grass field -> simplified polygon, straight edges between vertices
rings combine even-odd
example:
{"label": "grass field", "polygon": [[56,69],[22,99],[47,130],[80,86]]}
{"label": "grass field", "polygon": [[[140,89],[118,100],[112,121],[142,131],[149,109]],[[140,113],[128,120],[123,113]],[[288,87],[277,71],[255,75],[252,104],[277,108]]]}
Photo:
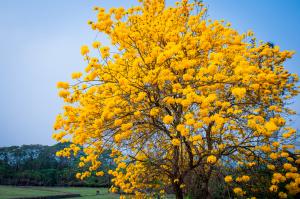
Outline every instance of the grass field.
{"label": "grass field", "polygon": [[[3,199],[7,199],[19,197],[26,197],[43,196],[58,195],[70,193],[77,194],[79,194],[83,197],[73,198],[74,199],[115,199],[119,198],[119,195],[117,194],[108,193],[108,190],[105,188],[88,188],[66,187],[22,187],[4,186],[0,186],[0,198]],[[96,195],[96,190],[99,190],[100,194]]]}

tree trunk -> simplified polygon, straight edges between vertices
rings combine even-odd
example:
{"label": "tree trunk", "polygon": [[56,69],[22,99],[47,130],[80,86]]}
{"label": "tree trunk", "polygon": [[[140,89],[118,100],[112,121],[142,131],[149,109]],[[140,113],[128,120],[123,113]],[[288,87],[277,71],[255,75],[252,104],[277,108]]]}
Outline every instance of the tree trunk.
{"label": "tree trunk", "polygon": [[188,183],[189,190],[188,188],[189,195],[191,198],[192,199],[200,199],[198,198],[205,199],[211,199],[212,197],[209,188],[209,179],[204,176],[198,174],[193,172],[188,176],[190,180],[186,183]]}
{"label": "tree trunk", "polygon": [[202,190],[203,197],[205,197],[205,199],[211,199],[212,198],[209,190],[209,184],[208,183],[210,182],[207,181],[203,183],[203,190],[202,188],[203,192]]}
{"label": "tree trunk", "polygon": [[190,197],[193,199],[201,198],[204,199],[210,199],[212,198],[210,192],[208,188],[208,184],[204,183],[199,183],[197,187],[197,185],[194,186],[190,192]]}
{"label": "tree trunk", "polygon": [[180,187],[180,183],[176,183],[172,186],[174,187],[174,191],[176,196],[176,199],[183,199],[183,192],[181,188]]}

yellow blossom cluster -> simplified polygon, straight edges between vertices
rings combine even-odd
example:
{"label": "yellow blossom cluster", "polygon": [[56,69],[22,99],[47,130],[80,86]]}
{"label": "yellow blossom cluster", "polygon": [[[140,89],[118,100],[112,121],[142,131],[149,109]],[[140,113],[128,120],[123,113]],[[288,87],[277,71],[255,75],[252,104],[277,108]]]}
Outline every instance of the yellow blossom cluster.
{"label": "yellow blossom cluster", "polygon": [[[289,143],[295,136],[295,130],[286,126],[285,117],[295,113],[287,107],[285,102],[298,94],[297,75],[289,73],[284,67],[284,62],[293,56],[293,51],[282,50],[277,46],[273,46],[263,42],[257,42],[251,31],[241,34],[222,21],[205,19],[207,11],[203,4],[197,1],[193,3],[183,0],[172,7],[167,7],[164,0],[141,0],[140,5],[128,9],[120,8],[113,8],[107,11],[103,8],[95,7],[97,21],[88,23],[93,30],[104,33],[110,38],[111,46],[103,46],[96,40],[91,46],[100,54],[96,57],[90,56],[88,45],[82,46],[81,53],[87,62],[85,73],[78,72],[71,76],[78,81],[74,85],[64,82],[58,82],[59,95],[64,101],[63,113],[58,115],[53,128],[59,132],[52,137],[60,142],[71,142],[73,146],[60,151],[57,155],[68,156],[78,152],[78,147],[85,149],[79,166],[88,165],[88,170],[78,174],[78,178],[83,179],[95,173],[101,177],[99,155],[108,148],[117,165],[116,170],[108,172],[113,176],[114,187],[110,191],[116,191],[120,188],[125,192],[141,196],[146,188],[152,188],[163,193],[163,184],[171,184],[181,195],[183,189],[190,188],[183,182],[189,172],[197,168],[205,171],[203,175],[207,175],[215,170],[217,164],[224,164],[229,160],[239,165],[253,168],[261,162],[267,162],[267,168],[273,173],[271,192],[279,191],[278,197],[284,198],[288,194],[296,195],[299,191],[299,178],[296,164],[300,164],[300,157],[289,157],[294,148]],[[235,178],[237,182],[247,184],[252,178],[243,174]],[[251,194],[238,187],[232,187],[235,194],[242,196]],[[276,189],[277,184],[286,182],[285,190]],[[279,159],[287,162],[283,165],[273,163]],[[230,175],[223,180],[235,183]]]}

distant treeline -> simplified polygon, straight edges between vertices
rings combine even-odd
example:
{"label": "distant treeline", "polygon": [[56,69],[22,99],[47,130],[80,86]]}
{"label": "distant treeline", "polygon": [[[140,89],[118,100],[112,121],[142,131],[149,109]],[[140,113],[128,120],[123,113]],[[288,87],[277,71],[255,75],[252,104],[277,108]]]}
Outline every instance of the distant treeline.
{"label": "distant treeline", "polygon": [[[53,146],[33,145],[29,145],[5,147],[0,147],[0,184],[5,185],[39,186],[99,186],[107,187],[110,186],[110,179],[108,175],[100,177],[95,176],[83,181],[76,179],[75,175],[79,171],[78,166],[79,158],[74,157],[68,158],[63,158],[55,156],[56,151],[64,148],[68,144],[57,144]],[[103,171],[107,170],[111,167],[113,167],[111,159],[108,152],[101,155],[102,167]]]}

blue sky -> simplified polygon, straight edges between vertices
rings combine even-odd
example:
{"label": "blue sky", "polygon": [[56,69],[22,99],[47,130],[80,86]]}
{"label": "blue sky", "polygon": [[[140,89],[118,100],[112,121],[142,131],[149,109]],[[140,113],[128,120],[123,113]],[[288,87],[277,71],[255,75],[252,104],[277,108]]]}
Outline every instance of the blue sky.
{"label": "blue sky", "polygon": [[[0,61],[1,72],[0,85],[1,92],[0,103],[0,146],[28,144],[55,144],[51,137],[53,123],[57,114],[61,111],[62,102],[57,96],[56,82],[70,80],[70,74],[75,71],[83,70],[85,64],[80,54],[80,46],[84,44],[91,44],[96,38],[104,43],[108,42],[88,27],[87,21],[95,18],[95,14],[92,10],[93,6],[110,7],[128,6],[136,4],[135,0],[124,1],[116,0],[91,0],[87,1],[79,0],[29,0],[25,1],[13,0],[0,0],[0,7]],[[289,70],[300,75],[300,28],[299,24],[300,18],[300,1],[296,0],[283,1],[259,0],[244,1],[230,0],[205,0],[209,8],[209,18],[216,19],[224,19],[232,24],[232,26],[241,32],[251,29],[255,32],[258,39],[272,42],[284,49],[291,49],[297,52],[293,59],[288,61],[286,65]],[[293,108],[300,112],[300,96],[294,100]],[[300,128],[300,117],[294,117],[293,127]],[[173,4],[174,0],[167,0],[168,4]]]}

